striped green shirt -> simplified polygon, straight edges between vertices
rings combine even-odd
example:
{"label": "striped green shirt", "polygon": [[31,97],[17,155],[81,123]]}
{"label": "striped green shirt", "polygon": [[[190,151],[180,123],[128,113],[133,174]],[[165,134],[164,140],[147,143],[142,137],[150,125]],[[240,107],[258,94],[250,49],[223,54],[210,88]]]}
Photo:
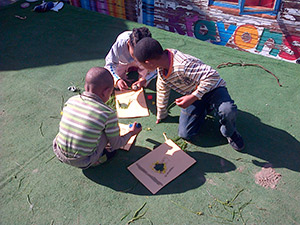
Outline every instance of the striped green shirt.
{"label": "striped green shirt", "polygon": [[119,127],[116,112],[103,103],[103,101],[95,94],[85,92],[81,95],[77,95],[72,97],[67,101],[63,110],[63,114],[60,122],[59,131],[57,138],[57,144],[63,153],[72,158],[78,158],[90,155],[95,151],[102,134],[105,132],[107,138],[119,136]]}
{"label": "striped green shirt", "polygon": [[183,95],[187,95],[191,94],[195,96],[200,100],[204,94],[218,87],[222,86],[226,86],[226,82],[221,78],[216,70],[209,66],[205,64],[199,59],[193,56],[186,54],[174,49],[168,49],[170,64],[169,68],[167,72],[160,68],[158,68],[157,89],[157,119],[163,119],[167,117],[168,113],[166,109],[167,107],[171,89]]}

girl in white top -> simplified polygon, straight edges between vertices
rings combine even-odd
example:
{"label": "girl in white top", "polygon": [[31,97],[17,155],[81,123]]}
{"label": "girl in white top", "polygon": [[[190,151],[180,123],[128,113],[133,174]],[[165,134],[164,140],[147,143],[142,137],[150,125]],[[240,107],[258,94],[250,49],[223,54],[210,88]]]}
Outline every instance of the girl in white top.
{"label": "girl in white top", "polygon": [[147,86],[152,79],[156,77],[156,71],[149,71],[136,61],[133,54],[134,48],[138,41],[145,37],[151,37],[150,31],[145,26],[140,28],[135,28],[131,31],[126,31],[120,34],[111,48],[105,59],[106,63],[105,68],[109,70],[113,77],[115,86],[122,90],[128,89],[127,83],[125,82],[127,77],[127,73],[131,71],[137,71],[139,75],[139,80],[135,82],[131,85],[137,89]]}

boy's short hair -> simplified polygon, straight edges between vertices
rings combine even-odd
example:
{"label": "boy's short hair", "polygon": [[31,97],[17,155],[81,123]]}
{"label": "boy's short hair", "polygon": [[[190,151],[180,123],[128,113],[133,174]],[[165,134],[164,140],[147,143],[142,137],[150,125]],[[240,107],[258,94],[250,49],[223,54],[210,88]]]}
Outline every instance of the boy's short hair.
{"label": "boy's short hair", "polygon": [[130,45],[134,48],[139,41],[143,38],[148,37],[152,37],[151,33],[147,27],[142,27],[138,28],[133,28],[132,33],[130,35],[129,42],[130,40]]}
{"label": "boy's short hair", "polygon": [[113,78],[109,71],[105,68],[101,67],[92,67],[87,73],[85,79],[85,84],[88,85],[96,87],[99,89],[113,88],[114,87],[114,83]]}
{"label": "boy's short hair", "polygon": [[140,62],[145,62],[146,60],[155,59],[159,59],[161,55],[163,55],[164,50],[158,41],[152,38],[148,37],[147,37],[145,38],[144,38],[138,42],[134,49],[134,55],[136,59]]}

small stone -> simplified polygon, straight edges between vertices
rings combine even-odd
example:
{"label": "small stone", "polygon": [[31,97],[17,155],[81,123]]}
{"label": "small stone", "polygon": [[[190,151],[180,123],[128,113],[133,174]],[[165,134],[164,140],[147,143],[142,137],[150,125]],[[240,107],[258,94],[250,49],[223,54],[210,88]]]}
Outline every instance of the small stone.
{"label": "small stone", "polygon": [[137,85],[133,85],[132,88],[133,90],[137,90],[138,88],[138,86]]}
{"label": "small stone", "polygon": [[69,86],[68,89],[69,90],[73,92],[76,92],[77,90],[78,89],[74,86]]}
{"label": "small stone", "polygon": [[27,2],[25,2],[21,4],[20,7],[24,9],[29,7],[31,5]]}

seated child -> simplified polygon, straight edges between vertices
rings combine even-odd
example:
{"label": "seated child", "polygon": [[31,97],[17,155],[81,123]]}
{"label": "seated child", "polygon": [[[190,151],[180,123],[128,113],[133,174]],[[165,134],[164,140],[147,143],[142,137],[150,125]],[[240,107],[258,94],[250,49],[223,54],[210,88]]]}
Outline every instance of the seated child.
{"label": "seated child", "polygon": [[104,103],[108,100],[114,89],[112,77],[108,70],[100,67],[93,67],[87,72],[85,80],[85,90],[82,94],[71,97],[65,104],[61,120],[59,126],[59,132],[53,142],[53,146],[54,152],[60,161],[79,168],[86,169],[92,166],[98,165],[115,155],[116,150],[127,143],[131,136],[139,133],[142,128],[137,128],[136,123],[131,127],[129,132],[123,136],[120,135],[117,116],[115,111],[109,107]]}
{"label": "seated child", "polygon": [[146,37],[139,41],[135,47],[134,54],[136,58],[146,69],[151,70],[157,68],[157,82],[156,86],[157,94],[157,123],[168,116],[167,107],[171,88],[184,96],[175,100],[176,104],[182,108],[179,120],[179,124],[178,135],[183,138],[189,140],[199,132],[204,121],[208,110],[213,109],[217,112],[221,126],[220,130],[223,136],[226,137],[229,143],[235,150],[240,151],[244,148],[244,143],[242,138],[236,129],[236,123],[237,107],[234,103],[229,94],[226,87],[226,82],[220,77],[218,72],[211,67],[205,64],[197,58],[174,49],[169,49],[163,50],[159,42],[149,37]]}
{"label": "seated child", "polygon": [[156,71],[149,71],[141,66],[138,62],[134,60],[133,54],[133,50],[135,46],[142,38],[147,37],[151,37],[150,31],[145,26],[140,28],[135,28],[131,31],[126,31],[120,34],[115,42],[111,48],[105,59],[106,63],[105,68],[108,69],[113,76],[115,86],[122,90],[128,89],[127,81],[127,73],[133,71],[138,71],[139,75],[139,80],[131,85],[137,89],[147,86],[152,79],[156,77]]}

